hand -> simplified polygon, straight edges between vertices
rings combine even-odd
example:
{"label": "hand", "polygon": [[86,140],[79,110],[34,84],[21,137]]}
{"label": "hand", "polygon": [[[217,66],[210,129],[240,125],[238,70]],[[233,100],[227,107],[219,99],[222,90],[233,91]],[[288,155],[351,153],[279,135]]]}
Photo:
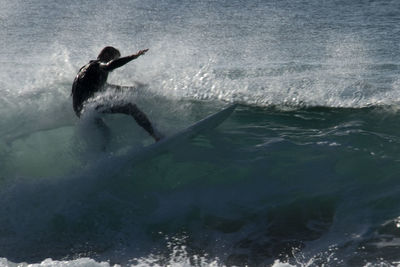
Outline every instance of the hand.
{"label": "hand", "polygon": [[141,50],[135,55],[139,56],[143,55],[150,49],[143,49],[145,50]]}

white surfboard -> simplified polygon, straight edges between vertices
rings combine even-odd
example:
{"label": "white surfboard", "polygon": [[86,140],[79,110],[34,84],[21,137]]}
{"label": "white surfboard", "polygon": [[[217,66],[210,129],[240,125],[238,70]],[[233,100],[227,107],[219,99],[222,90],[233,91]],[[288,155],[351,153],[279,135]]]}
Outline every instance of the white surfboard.
{"label": "white surfboard", "polygon": [[170,150],[184,141],[189,139],[197,135],[204,133],[217,127],[229,117],[238,105],[234,104],[205,118],[180,131],[157,142],[143,148],[132,147],[127,152],[122,155],[111,155],[109,154],[104,157],[102,157],[88,167],[85,172],[81,172],[81,176],[102,177],[110,177],[117,172],[127,164],[131,164],[134,162],[139,162],[147,159],[159,154]]}
{"label": "white surfboard", "polygon": [[131,151],[127,153],[132,155],[136,159],[143,159],[158,153],[162,152],[167,151],[178,143],[191,138],[195,136],[206,132],[215,128],[228,118],[236,108],[237,104],[233,104],[228,107],[203,119],[180,131],[170,136],[166,137],[155,143],[137,151]]}

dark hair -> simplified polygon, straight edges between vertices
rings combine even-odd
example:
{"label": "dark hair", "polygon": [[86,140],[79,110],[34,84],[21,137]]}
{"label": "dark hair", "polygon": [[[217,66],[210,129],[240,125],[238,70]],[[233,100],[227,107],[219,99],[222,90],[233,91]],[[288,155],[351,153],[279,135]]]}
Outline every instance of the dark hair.
{"label": "dark hair", "polygon": [[105,63],[120,57],[121,55],[118,49],[115,48],[111,46],[107,46],[102,49],[97,58],[99,60],[102,62],[106,62]]}

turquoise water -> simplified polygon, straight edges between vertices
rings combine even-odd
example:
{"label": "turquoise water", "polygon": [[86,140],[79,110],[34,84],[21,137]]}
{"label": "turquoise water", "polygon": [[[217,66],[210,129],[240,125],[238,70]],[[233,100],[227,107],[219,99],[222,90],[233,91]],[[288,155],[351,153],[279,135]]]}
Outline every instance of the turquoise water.
{"label": "turquoise water", "polygon": [[[23,263],[38,266],[106,266],[114,264],[140,266],[289,266],[396,266],[400,260],[400,215],[398,178],[400,173],[399,64],[399,38],[400,4],[394,1],[197,1],[100,1],[89,3],[74,1],[0,1],[0,37],[3,42],[0,51],[0,267]],[[110,83],[128,86],[140,82],[146,86],[124,90],[116,96],[135,102],[164,134],[170,135],[232,103],[239,103],[234,113],[215,130],[180,143],[168,151],[140,161],[133,156],[152,143],[152,139],[130,118],[120,115],[108,115],[103,118],[111,130],[111,139],[104,150],[104,136],[92,123],[94,112],[89,109],[80,121],[73,113],[70,92],[73,79],[80,67],[96,56],[105,45],[117,46],[123,56],[148,47],[149,53],[110,74]],[[114,95],[108,91],[94,100]]]}

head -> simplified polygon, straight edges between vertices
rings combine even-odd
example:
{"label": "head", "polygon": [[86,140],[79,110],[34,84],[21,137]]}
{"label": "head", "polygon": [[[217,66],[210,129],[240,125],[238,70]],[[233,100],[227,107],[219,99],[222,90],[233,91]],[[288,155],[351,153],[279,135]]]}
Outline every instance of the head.
{"label": "head", "polygon": [[99,60],[104,63],[106,63],[110,61],[118,58],[121,56],[119,50],[113,47],[109,46],[103,48],[101,52],[99,54],[97,58]]}

